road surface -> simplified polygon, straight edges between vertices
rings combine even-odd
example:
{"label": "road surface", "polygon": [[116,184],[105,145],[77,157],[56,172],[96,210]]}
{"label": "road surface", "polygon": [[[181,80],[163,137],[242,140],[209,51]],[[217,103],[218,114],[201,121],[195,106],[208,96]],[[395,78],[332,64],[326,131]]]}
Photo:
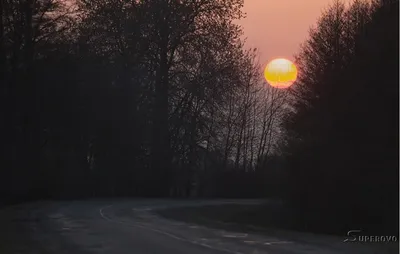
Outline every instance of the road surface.
{"label": "road surface", "polygon": [[2,226],[0,230],[0,253],[11,254],[62,254],[66,253],[77,254],[173,254],[299,254],[307,253],[324,254],[352,253],[353,254],[386,253],[385,249],[376,249],[377,245],[372,246],[358,243],[343,243],[344,237],[331,237],[287,232],[269,236],[238,232],[232,232],[169,220],[157,216],[153,211],[157,209],[185,206],[196,206],[229,203],[256,203],[261,202],[256,200],[240,201],[236,200],[190,201],[166,200],[93,200],[89,201],[57,202],[39,202],[7,208],[0,211],[0,222]]}

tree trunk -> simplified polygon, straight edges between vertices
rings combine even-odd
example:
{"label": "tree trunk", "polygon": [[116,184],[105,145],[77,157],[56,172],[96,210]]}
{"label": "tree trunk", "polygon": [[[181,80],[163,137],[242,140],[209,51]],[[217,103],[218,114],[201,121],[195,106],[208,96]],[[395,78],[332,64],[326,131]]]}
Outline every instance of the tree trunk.
{"label": "tree trunk", "polygon": [[155,106],[153,114],[153,131],[152,154],[152,180],[152,194],[158,196],[167,195],[168,193],[171,177],[171,162],[170,142],[169,123],[168,119],[169,113],[169,102],[168,93],[169,89],[168,70],[169,69],[168,62],[168,29],[165,25],[160,25],[160,32],[159,55],[160,55],[157,73],[156,72],[155,93]]}

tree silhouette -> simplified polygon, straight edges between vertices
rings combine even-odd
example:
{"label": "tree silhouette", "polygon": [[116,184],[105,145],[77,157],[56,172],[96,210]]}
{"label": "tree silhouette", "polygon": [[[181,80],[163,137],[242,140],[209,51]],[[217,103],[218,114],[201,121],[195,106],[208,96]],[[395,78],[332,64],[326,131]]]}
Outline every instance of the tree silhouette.
{"label": "tree silhouette", "polygon": [[325,10],[298,55],[299,79],[294,87],[287,90],[277,90],[266,85],[262,79],[255,49],[245,49],[241,28],[233,22],[242,17],[243,0],[161,1],[83,0],[67,2],[59,0],[1,0],[0,5],[1,123],[0,201],[5,203],[44,198],[71,198],[113,196],[232,197],[258,197],[277,196],[286,198],[293,207],[294,220],[305,222],[311,228],[317,225],[342,232],[364,225],[371,230],[389,228],[397,215],[398,75],[398,1],[354,1],[348,8],[338,0]]}
{"label": "tree silhouette", "polygon": [[[398,84],[397,41],[398,27],[395,21],[398,17],[398,2],[392,5],[355,1],[347,10],[342,2],[336,1],[322,16],[316,28],[312,30],[297,59],[301,74],[298,84],[291,93],[297,98],[293,103],[294,111],[287,114],[285,121],[285,129],[288,143],[284,150],[288,161],[290,195],[304,221],[315,226],[336,228],[340,232],[345,232],[350,228],[363,227],[367,230],[390,228],[395,231],[397,227],[391,227],[389,221],[395,220],[398,182],[397,161],[397,110],[395,106],[398,102]],[[316,222],[311,218],[320,218]],[[321,225],[321,219],[327,223]]]}

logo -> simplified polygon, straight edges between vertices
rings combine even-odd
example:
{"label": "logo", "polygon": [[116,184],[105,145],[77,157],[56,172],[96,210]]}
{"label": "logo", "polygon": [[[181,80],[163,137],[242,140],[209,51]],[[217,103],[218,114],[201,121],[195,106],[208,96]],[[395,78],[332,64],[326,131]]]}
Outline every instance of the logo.
{"label": "logo", "polygon": [[351,230],[347,232],[347,238],[343,241],[346,242],[397,242],[397,240],[398,240],[396,236],[380,235],[369,235],[371,236],[365,235],[361,235],[362,230]]}

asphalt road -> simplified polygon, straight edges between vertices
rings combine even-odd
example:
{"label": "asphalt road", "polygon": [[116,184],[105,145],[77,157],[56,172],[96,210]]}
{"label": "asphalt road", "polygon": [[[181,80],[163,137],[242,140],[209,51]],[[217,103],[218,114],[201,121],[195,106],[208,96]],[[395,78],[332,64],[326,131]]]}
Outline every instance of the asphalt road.
{"label": "asphalt road", "polygon": [[153,214],[154,210],[172,207],[187,206],[196,206],[229,203],[260,203],[256,200],[215,200],[211,201],[143,200],[94,200],[90,201],[60,202],[40,202],[12,207],[0,210],[0,254],[62,254],[66,253],[77,254],[102,253],[117,254],[232,254],[292,254],[296,253],[335,254],[340,253],[365,254],[374,253],[385,254],[387,249],[377,245],[355,243],[343,243],[345,238],[288,232],[282,232],[269,236],[238,232],[230,232],[165,219]]}

